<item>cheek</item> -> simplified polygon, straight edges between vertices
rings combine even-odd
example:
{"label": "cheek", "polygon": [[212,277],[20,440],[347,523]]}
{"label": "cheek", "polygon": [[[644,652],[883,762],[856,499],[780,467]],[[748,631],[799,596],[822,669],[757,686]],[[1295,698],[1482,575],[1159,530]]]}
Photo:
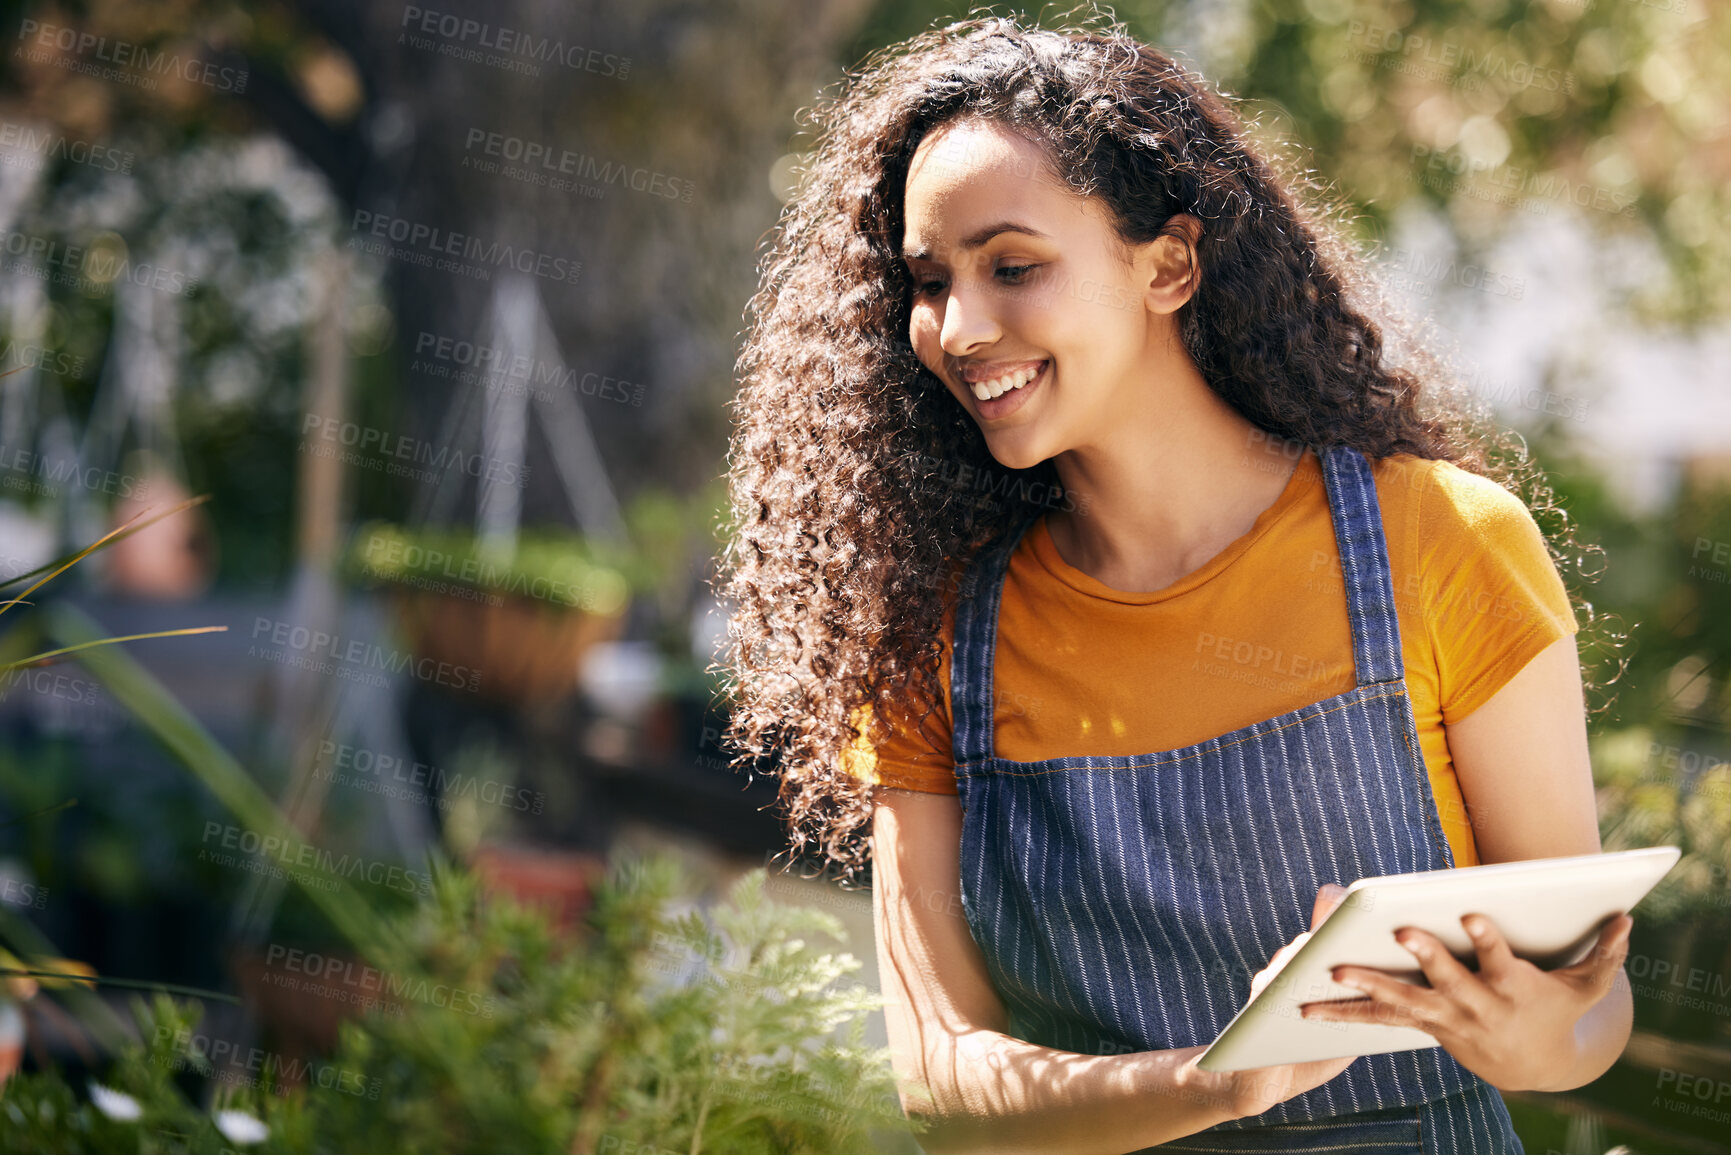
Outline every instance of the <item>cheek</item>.
{"label": "cheek", "polygon": [[941,360],[941,332],[938,318],[930,307],[916,307],[911,313],[908,332],[910,344],[920,358],[929,367],[936,361]]}
{"label": "cheek", "polygon": [[937,333],[937,317],[933,308],[927,303],[916,303],[909,310],[909,329],[910,337],[916,340],[929,333],[933,334]]}
{"label": "cheek", "polygon": [[1079,339],[1085,341],[1097,336],[1102,319],[1086,308],[1079,308],[1072,288],[1056,290],[1048,286],[1042,291],[1028,294],[1009,303],[1002,313],[1002,324],[1007,332],[1013,332],[1018,336],[1020,344],[1048,349],[1053,346],[1075,343]]}

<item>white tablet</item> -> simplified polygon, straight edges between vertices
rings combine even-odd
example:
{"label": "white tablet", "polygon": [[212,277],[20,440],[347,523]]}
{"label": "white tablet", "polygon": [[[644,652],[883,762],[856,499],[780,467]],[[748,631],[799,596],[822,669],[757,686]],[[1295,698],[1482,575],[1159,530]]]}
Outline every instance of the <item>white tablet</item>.
{"label": "white tablet", "polygon": [[1411,1027],[1307,1020],[1299,1016],[1302,1003],[1365,997],[1331,980],[1332,967],[1349,964],[1383,969],[1414,985],[1429,985],[1415,958],[1392,937],[1397,929],[1411,926],[1434,934],[1454,956],[1476,970],[1476,951],[1459,919],[1474,911],[1490,918],[1517,955],[1546,970],[1572,965],[1587,956],[1605,924],[1617,913],[1630,911],[1681,857],[1678,847],[1664,846],[1618,852],[1531,860],[1367,878],[1351,883],[1344,898],[1254,998],[1241,1009],[1197,1062],[1203,1070],[1222,1071],[1439,1046],[1431,1035]]}

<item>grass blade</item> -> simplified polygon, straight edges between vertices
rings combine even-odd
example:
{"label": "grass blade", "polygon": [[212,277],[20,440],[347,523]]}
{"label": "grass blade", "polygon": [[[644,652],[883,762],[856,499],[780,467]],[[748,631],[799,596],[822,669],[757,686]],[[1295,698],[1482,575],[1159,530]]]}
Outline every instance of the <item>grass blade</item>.
{"label": "grass blade", "polygon": [[126,522],[86,547],[28,572],[0,581],[0,590],[46,571],[46,575],[26,589],[15,598],[0,603],[0,613],[20,602],[30,594],[87,556],[117,541],[121,540],[166,518],[209,500],[211,495],[205,494],[190,498],[163,512],[140,522],[149,511],[141,511]]}
{"label": "grass blade", "polygon": [[48,663],[48,659],[85,650],[93,647],[146,639],[200,634],[226,631],[228,626],[205,626],[116,637],[109,637],[44,652],[19,660],[8,663],[0,663],[0,672],[8,671]]}
{"label": "grass blade", "polygon": [[[151,675],[121,647],[102,646],[96,623],[82,612],[61,601],[45,611],[52,635],[82,649],[79,660],[230,812],[237,821],[261,836],[302,842],[301,835],[232,755]],[[386,947],[379,919],[367,901],[317,862],[288,873],[307,896],[357,949],[373,958],[384,957]],[[320,881],[335,881],[337,888],[323,889]]]}

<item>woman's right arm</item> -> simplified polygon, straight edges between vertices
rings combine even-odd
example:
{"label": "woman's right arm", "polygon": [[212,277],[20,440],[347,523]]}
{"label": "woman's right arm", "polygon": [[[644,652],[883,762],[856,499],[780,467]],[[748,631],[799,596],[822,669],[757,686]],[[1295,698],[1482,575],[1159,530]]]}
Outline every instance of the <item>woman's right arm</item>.
{"label": "woman's right arm", "polygon": [[1095,1056],[1043,1047],[1006,1035],[1007,1015],[963,914],[960,896],[961,811],[958,796],[879,787],[876,795],[872,836],[874,909],[879,967],[892,1060],[905,1111],[930,1123],[919,1141],[928,1151],[1116,1155],[1169,1141],[1230,1119],[1256,1114],[1339,1073],[1351,1059],[1215,1074],[1202,1071],[1191,1062],[1205,1047]]}

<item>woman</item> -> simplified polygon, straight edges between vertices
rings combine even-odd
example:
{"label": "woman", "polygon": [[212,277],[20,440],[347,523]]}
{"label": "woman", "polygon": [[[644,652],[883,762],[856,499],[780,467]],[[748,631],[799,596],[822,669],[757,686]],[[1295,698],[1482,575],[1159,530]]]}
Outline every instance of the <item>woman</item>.
{"label": "woman", "polygon": [[730,735],[753,761],[776,754],[796,839],[856,868],[868,819],[887,1027],[905,1108],[931,1122],[930,1149],[996,1151],[1521,1151],[1497,1088],[1562,1090],[1592,1080],[1613,1063],[1631,1029],[1624,914],[1580,966],[1547,974],[1511,956],[1496,926],[1469,927],[1480,956],[1475,974],[1420,931],[1402,934],[1433,989],[1346,967],[1367,998],[1305,1013],[1419,1026],[1441,1047],[1224,1074],[1200,1072],[1192,1060],[1356,877],[1598,851],[1573,612],[1542,535],[1523,502],[1489,476],[1483,441],[1420,350],[1397,368],[1343,246],[1256,153],[1221,97],[1121,29],[1046,31],[985,17],[931,32],[877,54],[822,119],[820,144],[765,265],[746,351],[731,464],[735,523],[726,561],[737,706]]}

